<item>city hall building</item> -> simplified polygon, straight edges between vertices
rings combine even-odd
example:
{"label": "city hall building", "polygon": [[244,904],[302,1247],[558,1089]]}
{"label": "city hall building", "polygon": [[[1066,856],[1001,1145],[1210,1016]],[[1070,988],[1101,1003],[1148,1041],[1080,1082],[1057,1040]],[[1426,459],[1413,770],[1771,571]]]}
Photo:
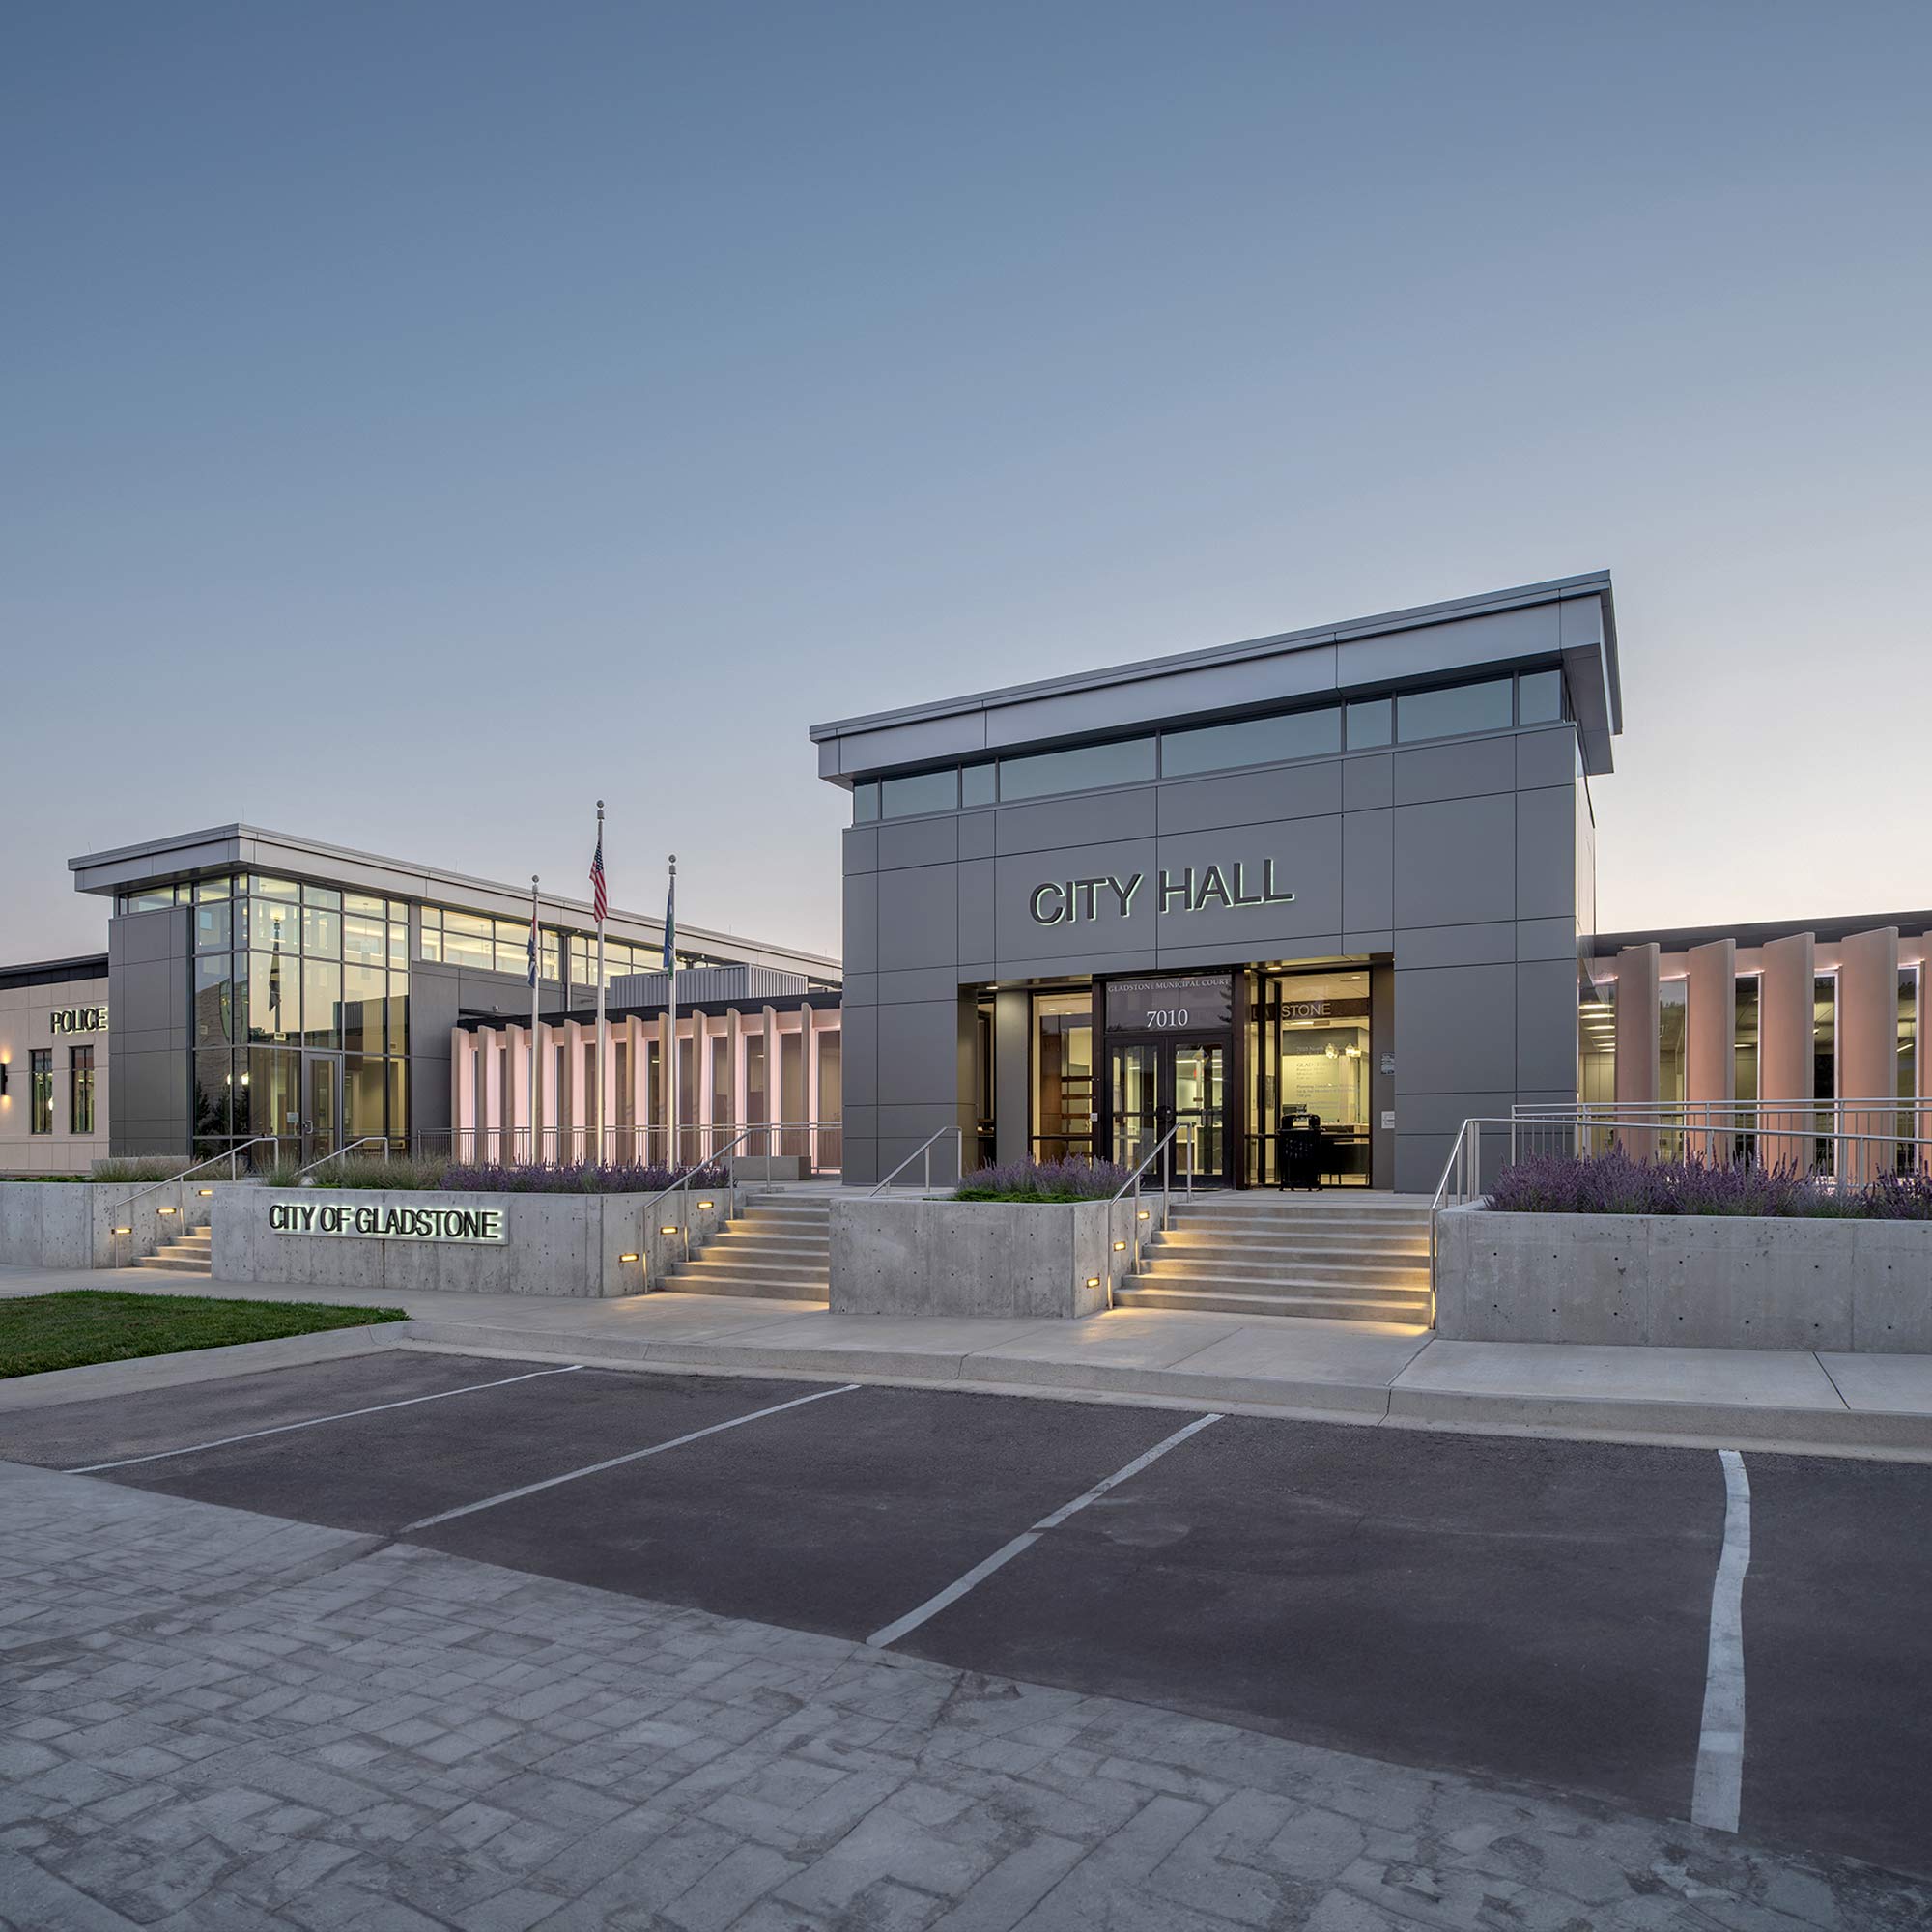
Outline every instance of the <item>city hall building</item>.
{"label": "city hall building", "polygon": [[[964,1163],[1067,1155],[1137,1160],[1169,1132],[1199,1185],[1272,1185],[1279,1122],[1320,1117],[1329,1179],[1428,1193],[1464,1119],[1587,1105],[1739,1126],[1700,1148],[1756,1152],[1748,1108],[1861,1110],[1861,1131],[1932,1138],[1932,1091],[1921,1052],[1928,912],[1604,936],[1596,929],[1593,787],[1608,777],[1623,717],[1612,585],[1601,573],[814,726],[820,778],[845,790],[843,959],[682,926],[673,1014],[658,919],[613,911],[608,923],[601,1144],[593,922],[587,903],[545,895],[538,907],[541,1010],[531,1036],[528,890],[238,824],[71,859],[73,886],[101,904],[107,944],[99,954],[0,969],[0,1174],[82,1172],[104,1156],[221,1152],[312,1160],[357,1142],[491,1160],[696,1157],[761,1124],[790,1170],[873,1184],[932,1138],[958,1135]],[[1824,1127],[1776,1144],[1829,1166],[1837,1156]]]}
{"label": "city hall building", "polygon": [[936,1131],[958,1128],[968,1162],[1093,1153],[1133,1162],[1170,1130],[1201,1182],[1248,1186],[1273,1182],[1278,1123],[1319,1116],[1332,1179],[1384,1189],[1433,1191],[1461,1122],[1526,1105],[1725,1103],[1738,1099],[1923,1094],[1918,1037],[1928,914],[1707,933],[1596,935],[1594,784],[1608,776],[1624,717],[1610,578],[1595,574],[814,726],[821,779],[851,792],[853,823],[844,835],[844,1172],[854,1181],[884,1175]]}

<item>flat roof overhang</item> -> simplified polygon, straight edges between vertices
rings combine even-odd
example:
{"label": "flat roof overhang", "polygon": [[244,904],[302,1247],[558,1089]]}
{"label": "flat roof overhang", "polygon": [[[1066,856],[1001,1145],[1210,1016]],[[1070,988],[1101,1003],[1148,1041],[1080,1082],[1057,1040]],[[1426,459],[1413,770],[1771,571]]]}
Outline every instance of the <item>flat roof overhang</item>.
{"label": "flat roof overhang", "polygon": [[[243,870],[322,881],[371,894],[446,904],[497,917],[528,920],[529,891],[412,862],[366,853],[238,823],[71,858],[68,863],[78,892],[107,895]],[[734,958],[821,977],[840,977],[838,960],[679,923],[680,949],[725,951]],[[539,916],[542,923],[587,932],[595,926],[590,903],[540,892]],[[662,920],[611,908],[605,927],[611,937],[662,946]]]}
{"label": "flat roof overhang", "polygon": [[1603,571],[953,698],[812,725],[822,780],[847,787],[864,774],[1208,719],[1249,715],[1331,696],[1368,695],[1520,664],[1562,662],[1587,769],[1593,776],[1612,770],[1611,741],[1623,728],[1612,582]]}

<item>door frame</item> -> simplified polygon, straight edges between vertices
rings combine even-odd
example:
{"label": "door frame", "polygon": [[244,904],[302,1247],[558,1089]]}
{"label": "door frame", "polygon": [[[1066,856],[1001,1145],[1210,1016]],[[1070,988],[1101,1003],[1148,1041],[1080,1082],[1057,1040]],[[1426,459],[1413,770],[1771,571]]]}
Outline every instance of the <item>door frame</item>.
{"label": "door frame", "polygon": [[[1238,1112],[1236,1102],[1235,1029],[1213,1029],[1165,1034],[1116,1032],[1104,1036],[1102,1059],[1105,1093],[1101,1113],[1106,1134],[1107,1157],[1121,1162],[1126,1158],[1117,1127],[1121,1119],[1114,1091],[1115,1053],[1143,1046],[1151,1051],[1154,1076],[1154,1115],[1159,1127],[1156,1138],[1173,1124],[1174,1061],[1177,1050],[1207,1049],[1221,1055],[1219,1120],[1220,1167],[1214,1172],[1196,1171],[1194,1184],[1214,1187],[1235,1185],[1240,1171],[1235,1142],[1235,1129]],[[1178,1179],[1182,1168],[1176,1162],[1173,1172]]]}

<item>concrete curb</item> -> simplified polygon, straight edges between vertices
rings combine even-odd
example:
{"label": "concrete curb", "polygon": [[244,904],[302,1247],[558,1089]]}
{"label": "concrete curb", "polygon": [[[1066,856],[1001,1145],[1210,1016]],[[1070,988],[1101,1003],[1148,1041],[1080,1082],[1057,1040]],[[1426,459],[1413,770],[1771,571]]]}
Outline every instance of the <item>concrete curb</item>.
{"label": "concrete curb", "polygon": [[398,1349],[417,1323],[405,1320],[75,1367],[0,1380],[0,1413],[72,1402],[105,1398]]}
{"label": "concrete curb", "polygon": [[1706,1445],[1932,1461],[1932,1414],[1659,1399],[1509,1395],[1447,1390],[1406,1391],[1375,1382],[1275,1379],[1094,1363],[1062,1363],[984,1352],[754,1347],[718,1342],[653,1343],[600,1336],[580,1351],[567,1349],[568,1337],[421,1318],[410,1322],[405,1346],[600,1366],[769,1378],[874,1381],[1095,1402],[1133,1402],[1201,1410],[1225,1408],[1293,1419],[1502,1435],[1515,1434],[1670,1446]]}

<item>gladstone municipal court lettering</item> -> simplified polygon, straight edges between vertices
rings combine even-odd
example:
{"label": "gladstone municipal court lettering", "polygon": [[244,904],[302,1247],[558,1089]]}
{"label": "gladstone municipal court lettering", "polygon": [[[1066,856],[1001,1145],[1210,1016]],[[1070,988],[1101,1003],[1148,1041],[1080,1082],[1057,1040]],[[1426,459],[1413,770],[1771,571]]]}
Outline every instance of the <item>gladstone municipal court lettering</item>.
{"label": "gladstone municipal court lettering", "polygon": [[492,1208],[421,1208],[351,1201],[340,1203],[271,1203],[268,1213],[271,1231],[282,1235],[346,1236],[463,1243],[503,1243],[507,1238],[507,1210]]}

